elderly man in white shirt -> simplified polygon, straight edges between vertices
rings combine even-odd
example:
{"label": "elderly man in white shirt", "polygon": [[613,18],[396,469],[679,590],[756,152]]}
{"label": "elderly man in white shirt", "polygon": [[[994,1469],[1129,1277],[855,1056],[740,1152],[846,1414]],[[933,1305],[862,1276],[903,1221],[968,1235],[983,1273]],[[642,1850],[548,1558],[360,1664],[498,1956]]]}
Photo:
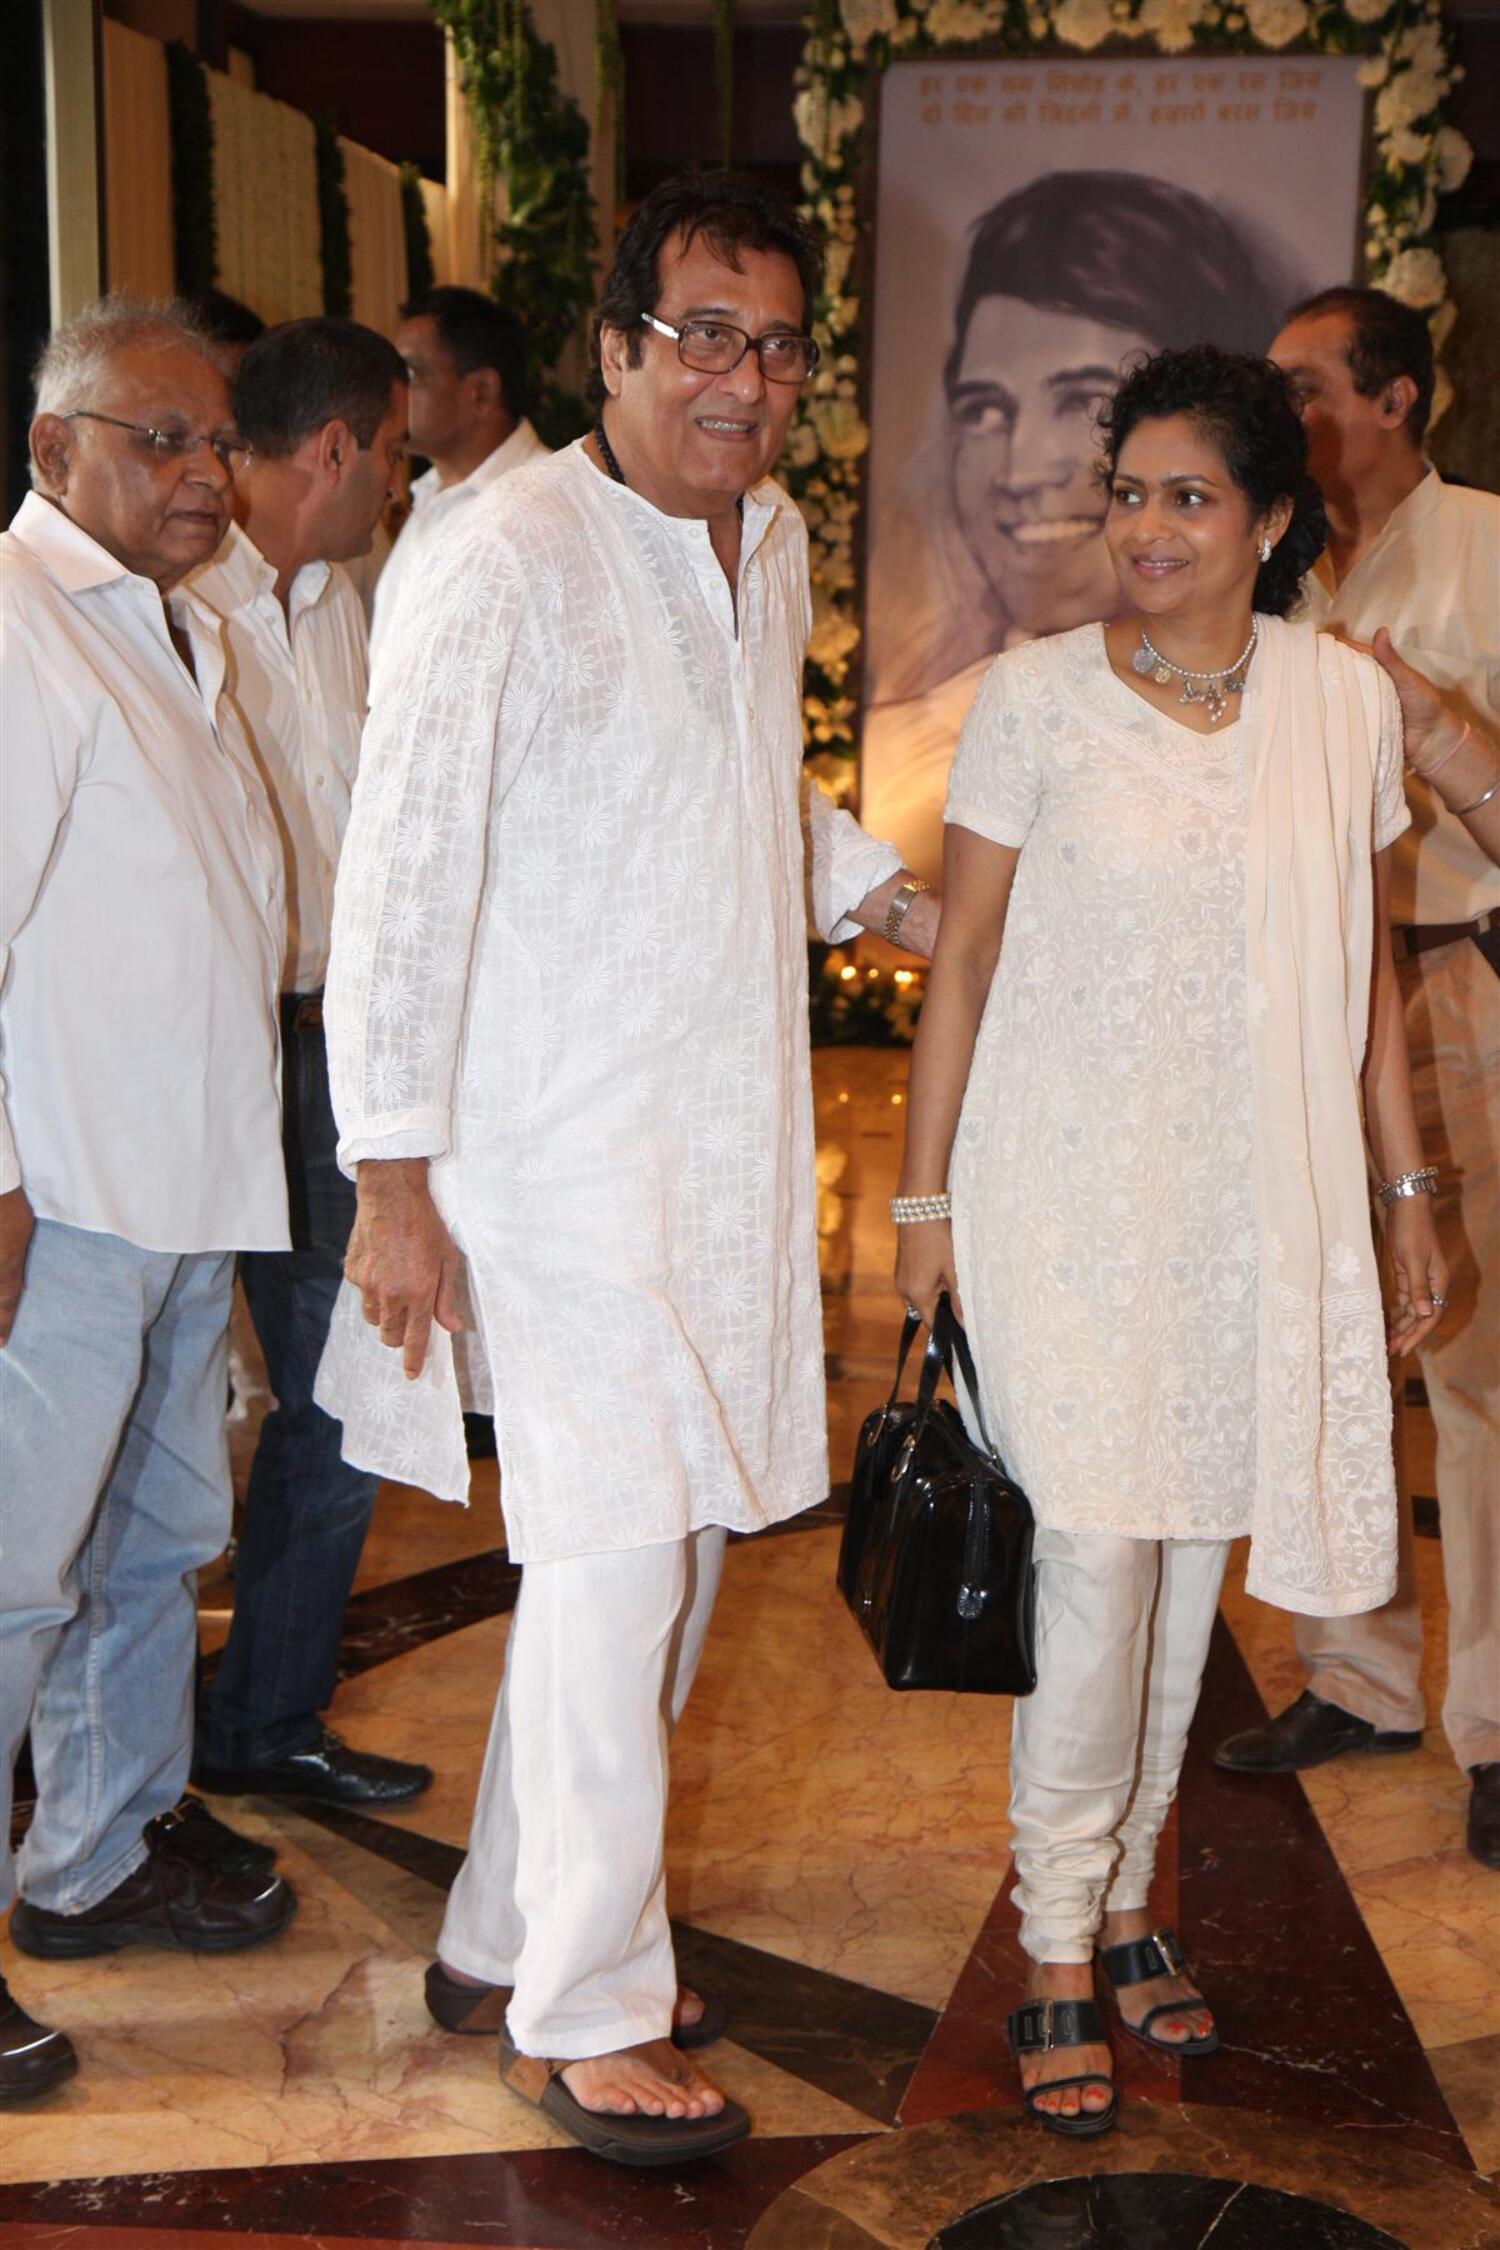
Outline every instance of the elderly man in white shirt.
{"label": "elderly man in white shirt", "polygon": [[527,347],[524,329],[516,315],[485,294],[459,285],[441,285],[405,306],[395,341],[405,363],[410,383],[409,420],[411,448],[432,464],[411,486],[411,513],[376,581],[371,628],[372,657],[378,660],[392,640],[399,610],[447,539],[466,522],[474,502],[501,480],[547,455],[527,415]]}
{"label": "elderly man in white shirt", "polygon": [[[277,1250],[287,1239],[273,1014],[283,926],[280,855],[263,795],[226,703],[219,621],[180,586],[224,534],[238,444],[224,382],[205,337],[167,310],[108,300],[53,336],[39,364],[31,449],[34,488],[0,543],[4,638],[0,717],[4,796],[0,1155],[0,1690],[0,1905],[14,1893],[8,1841],[12,1765],[29,1723],[39,1793],[23,1849],[10,1937],[25,1954],[72,1959],[140,1941],[224,1951],[273,1937],[296,1904],[264,1850],[177,1806],[188,1774],[196,1635],[194,1573],[224,1548],[231,1511],[224,1415],[229,1305],[235,1249]],[[70,2044],[9,2007],[0,2022],[0,2099],[23,2099],[54,2084],[75,2065]]]}
{"label": "elderly man in white shirt", "polygon": [[251,1464],[236,1562],[234,1618],[200,1711],[193,1779],[209,1793],[249,1791],[356,1806],[404,1801],[430,1785],[430,1768],[352,1749],[319,1716],[334,1697],[343,1614],[375,1504],[378,1479],[342,1461],[339,1428],[314,1401],[313,1389],[354,1214],[354,1189],[338,1168],[322,1023],[335,871],[350,800],[367,697],[366,630],[360,601],[339,563],[366,550],[405,453],[407,394],[404,364],[388,340],[351,321],[308,317],[273,328],[248,349],[234,381],[235,420],[252,451],[238,478],[238,516],[217,556],[187,583],[225,621],[229,696],[249,738],[278,823],[284,854],[289,923],[281,986],[283,1125],[293,1249],[253,1251],[241,1261],[241,1278],[275,1396]]}
{"label": "elderly man in white shirt", "polygon": [[[811,613],[804,524],[769,472],[818,351],[807,332],[820,261],[796,215],[754,187],[686,181],[655,190],[623,234],[601,304],[604,415],[591,437],[484,496],[428,574],[377,677],[336,905],[328,1028],[343,1161],[358,1171],[359,1215],[320,1386],[355,1457],[456,1497],[465,1489],[459,1376],[495,1410],[509,1551],[526,1566],[470,1841],[427,1983],[432,2012],[452,2029],[495,2023],[507,1987],[506,2081],[594,2151],[626,2163],[667,2163],[728,2146],[748,2122],[684,2053],[722,2029],[723,2009],[677,1987],[664,1895],[665,1730],[684,1704],[709,1621],[728,1529],[758,1530],[823,1498],[828,1482],[808,1052],[800,678]],[[829,936],[880,927],[926,949],[937,917],[891,850],[816,795],[806,802],[814,915]]]}
{"label": "elderly man in white shirt", "polygon": [[[1377,290],[1336,288],[1295,309],[1270,348],[1295,385],[1308,433],[1310,465],[1325,495],[1331,537],[1307,590],[1318,623],[1377,649],[1406,702],[1410,827],[1394,846],[1392,908],[1424,1161],[1437,1168],[1437,1218],[1453,1279],[1446,1316],[1419,1354],[1437,1434],[1436,1470],[1449,1615],[1445,1732],[1470,1785],[1468,1848],[1485,1866],[1500,1866],[1500,871],[1465,822],[1479,808],[1420,770],[1463,757],[1482,802],[1500,700],[1500,497],[1445,484],[1421,452],[1435,375],[1426,319]],[[1279,1717],[1220,1746],[1219,1763],[1246,1772],[1297,1770],[1347,1752],[1388,1753],[1417,1748],[1423,1724],[1420,1611],[1411,1574],[1408,1519],[1402,1586],[1392,1604],[1362,1617],[1297,1621],[1297,1647],[1310,1672],[1309,1689]],[[1430,748],[1415,741],[1418,701],[1407,664],[1442,691],[1448,722]]]}

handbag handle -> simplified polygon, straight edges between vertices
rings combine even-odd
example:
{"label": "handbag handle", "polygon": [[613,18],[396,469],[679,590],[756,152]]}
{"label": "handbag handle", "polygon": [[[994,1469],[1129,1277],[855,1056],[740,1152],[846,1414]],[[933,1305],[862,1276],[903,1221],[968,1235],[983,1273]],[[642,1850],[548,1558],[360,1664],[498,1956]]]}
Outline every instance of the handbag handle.
{"label": "handbag handle", "polygon": [[967,1335],[954,1313],[949,1295],[945,1291],[938,1300],[927,1346],[917,1396],[917,1429],[925,1427],[942,1373],[946,1373],[956,1391],[955,1362],[987,1452],[998,1460],[984,1424],[977,1375]]}
{"label": "handbag handle", "polygon": [[904,1318],[894,1378],[885,1407],[887,1415],[893,1410],[898,1399],[911,1347],[922,1324],[920,1314],[908,1312]]}

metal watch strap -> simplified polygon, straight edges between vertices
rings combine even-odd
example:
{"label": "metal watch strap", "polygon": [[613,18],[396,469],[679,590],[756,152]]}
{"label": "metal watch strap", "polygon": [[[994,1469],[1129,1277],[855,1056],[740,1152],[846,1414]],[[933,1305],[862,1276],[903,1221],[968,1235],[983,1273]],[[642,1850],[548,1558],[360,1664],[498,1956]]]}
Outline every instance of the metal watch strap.
{"label": "metal watch strap", "polygon": [[881,933],[886,942],[893,945],[900,945],[900,934],[911,905],[917,896],[931,889],[931,885],[919,876],[909,880],[901,885],[890,902]]}

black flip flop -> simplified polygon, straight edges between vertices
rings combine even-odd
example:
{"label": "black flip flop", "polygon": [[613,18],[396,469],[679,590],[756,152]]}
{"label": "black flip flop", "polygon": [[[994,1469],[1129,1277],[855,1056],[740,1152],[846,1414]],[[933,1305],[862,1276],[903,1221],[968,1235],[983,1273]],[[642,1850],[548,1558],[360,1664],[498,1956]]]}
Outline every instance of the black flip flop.
{"label": "black flip flop", "polygon": [[[1071,2138],[1094,2138],[1113,2128],[1119,2113],[1119,2095],[1111,2080],[1100,2073],[1086,2073],[1047,2081],[1022,2093],[1026,2111],[1051,2132]],[[1008,2014],[1005,2033],[1013,2056],[1091,2044],[1108,2044],[1102,2016],[1095,2001],[1036,2000]],[[1111,2099],[1104,2109],[1067,2116],[1038,2107],[1041,2096],[1072,2086],[1109,2088]]]}
{"label": "black flip flop", "polygon": [[[1145,1937],[1100,1950],[1099,1959],[1109,1983],[1115,1992],[1168,1974],[1191,1979],[1189,1966],[1173,1931],[1164,1925]],[[1120,2010],[1120,2024],[1134,2039],[1157,2052],[1171,2056],[1206,2055],[1217,2051],[1220,2043],[1216,2027],[1208,2033],[1177,2040],[1155,2037],[1150,2027],[1164,2017],[1181,2016],[1191,2009],[1209,2007],[1200,1993],[1191,1999],[1164,2003],[1150,2009],[1138,2024],[1132,2024]]]}
{"label": "black flip flop", "polygon": [[[426,2005],[435,2022],[450,2033],[468,2036],[496,2036],[503,2032],[511,1994],[510,1987],[469,1984],[452,1976],[438,1958],[427,1967],[424,1982]],[[728,2011],[722,1998],[700,1995],[704,2003],[704,2013],[693,2025],[674,2026],[670,2035],[674,2046],[683,2051],[705,2048],[722,2037],[727,2027]]]}
{"label": "black flip flop", "polygon": [[499,2042],[502,2083],[532,2104],[583,2147],[605,2160],[633,2167],[655,2167],[684,2163],[718,2155],[748,2136],[751,2122],[743,2107],[727,2098],[722,2112],[712,2117],[676,2119],[593,2111],[579,2102],[560,2076],[569,2062],[522,2056],[502,2037]]}

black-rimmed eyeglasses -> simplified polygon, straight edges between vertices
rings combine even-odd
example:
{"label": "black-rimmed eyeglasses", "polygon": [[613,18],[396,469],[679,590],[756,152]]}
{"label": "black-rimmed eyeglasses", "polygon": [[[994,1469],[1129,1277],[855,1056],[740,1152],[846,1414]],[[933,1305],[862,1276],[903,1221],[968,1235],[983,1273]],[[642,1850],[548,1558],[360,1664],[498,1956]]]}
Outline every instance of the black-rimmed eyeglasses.
{"label": "black-rimmed eyeglasses", "polygon": [[127,431],[143,441],[158,459],[164,462],[184,459],[206,445],[226,470],[233,472],[252,458],[253,448],[237,435],[168,430],[138,424],[91,410],[73,410],[59,417],[64,420],[88,419]]}
{"label": "black-rimmed eyeglasses", "polygon": [[753,337],[739,327],[715,320],[692,319],[676,327],[646,312],[641,321],[658,333],[676,342],[680,360],[694,371],[720,374],[732,371],[754,349],[763,375],[768,381],[798,384],[810,378],[819,363],[820,347],[813,337],[776,331]]}

